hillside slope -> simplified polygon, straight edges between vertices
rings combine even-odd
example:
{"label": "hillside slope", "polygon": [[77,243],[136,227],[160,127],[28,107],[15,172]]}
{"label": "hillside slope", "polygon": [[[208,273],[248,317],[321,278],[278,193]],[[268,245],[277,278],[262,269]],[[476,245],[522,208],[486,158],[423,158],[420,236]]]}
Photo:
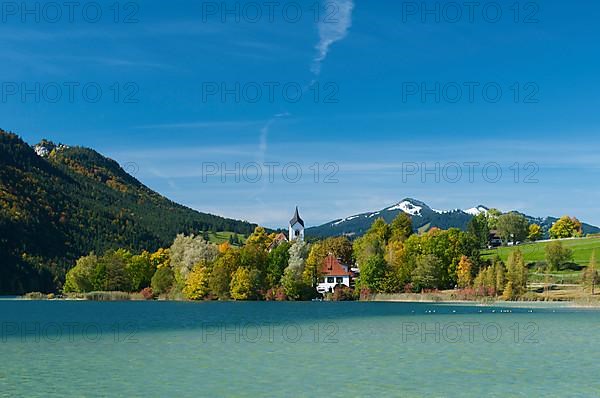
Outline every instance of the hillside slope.
{"label": "hillside slope", "polygon": [[35,290],[46,291],[60,285],[66,271],[76,258],[91,251],[102,252],[107,249],[121,247],[137,251],[152,250],[169,245],[177,233],[197,233],[201,231],[228,231],[244,234],[250,234],[256,225],[199,212],[175,203],[151,190],[123,170],[115,161],[87,148],[58,146],[44,140],[35,150],[15,135],[0,130],[0,294],[18,293]]}

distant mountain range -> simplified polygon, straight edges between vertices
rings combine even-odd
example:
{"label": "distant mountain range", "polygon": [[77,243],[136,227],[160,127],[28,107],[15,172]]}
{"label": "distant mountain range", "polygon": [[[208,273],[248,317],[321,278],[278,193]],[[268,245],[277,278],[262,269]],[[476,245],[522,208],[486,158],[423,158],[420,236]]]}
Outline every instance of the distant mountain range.
{"label": "distant mountain range", "polygon": [[169,246],[178,233],[198,233],[202,231],[229,231],[247,235],[253,231],[255,224],[202,213],[173,202],[148,188],[128,173],[116,162],[91,149],[58,145],[46,140],[32,148],[16,135],[0,130],[0,294],[17,294],[26,291],[51,291],[63,281],[65,273],[78,257],[93,251],[100,253],[110,248],[126,248],[134,251],[151,250]]}
{"label": "distant mountain range", "polygon": [[[468,223],[474,216],[489,211],[488,207],[480,205],[464,210],[459,209],[444,211],[433,209],[423,202],[411,198],[407,198],[394,205],[377,211],[353,215],[342,219],[335,220],[319,226],[308,228],[305,232],[308,237],[326,237],[344,235],[352,237],[357,237],[363,235],[377,218],[382,218],[389,223],[401,212],[408,214],[412,217],[414,231],[422,231],[435,227],[442,229],[455,228],[466,230]],[[542,226],[545,233],[558,218],[554,217],[540,218],[524,215],[530,223],[536,223]],[[600,228],[584,223],[583,228],[584,233],[600,233]]]}

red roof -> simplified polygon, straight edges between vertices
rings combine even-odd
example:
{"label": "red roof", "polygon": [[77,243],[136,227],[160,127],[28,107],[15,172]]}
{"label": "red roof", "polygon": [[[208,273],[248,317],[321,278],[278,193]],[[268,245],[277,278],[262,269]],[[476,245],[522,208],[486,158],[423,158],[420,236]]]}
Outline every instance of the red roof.
{"label": "red roof", "polygon": [[325,276],[350,276],[351,274],[350,272],[346,271],[344,267],[335,256],[329,255],[324,259],[322,269],[322,274]]}

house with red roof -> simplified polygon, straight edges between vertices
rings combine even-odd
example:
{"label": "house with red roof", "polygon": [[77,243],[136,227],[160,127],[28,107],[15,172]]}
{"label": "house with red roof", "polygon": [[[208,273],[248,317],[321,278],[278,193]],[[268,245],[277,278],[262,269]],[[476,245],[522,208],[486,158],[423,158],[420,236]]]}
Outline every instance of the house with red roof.
{"label": "house with red roof", "polygon": [[322,264],[321,272],[321,276],[317,285],[317,291],[321,294],[334,291],[335,287],[343,285],[349,287],[351,286],[351,281],[353,274],[349,266],[342,264],[339,259],[332,254],[331,254],[325,258]]}

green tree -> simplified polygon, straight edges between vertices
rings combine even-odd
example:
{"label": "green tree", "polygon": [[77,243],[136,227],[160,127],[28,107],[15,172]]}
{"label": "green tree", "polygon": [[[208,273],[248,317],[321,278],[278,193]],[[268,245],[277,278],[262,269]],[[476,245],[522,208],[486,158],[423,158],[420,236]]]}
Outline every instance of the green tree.
{"label": "green tree", "polygon": [[550,271],[555,271],[559,270],[561,265],[572,260],[573,254],[571,250],[564,247],[560,241],[553,241],[548,244],[545,249],[545,255],[547,264]]}
{"label": "green tree", "polygon": [[389,235],[389,228],[383,219],[380,218],[374,222],[367,233],[353,242],[353,249],[354,257],[357,261],[359,267],[370,258],[373,256],[381,255],[385,255],[385,249]]}
{"label": "green tree", "polygon": [[236,249],[229,248],[215,260],[212,271],[209,278],[209,287],[211,292],[220,299],[228,299],[230,296],[230,286],[233,273],[238,269],[240,261],[239,256],[239,251]]}
{"label": "green tree", "polygon": [[553,239],[557,239],[575,237],[579,237],[583,235],[582,225],[580,221],[574,217],[564,216],[557,220],[550,229],[550,237]]}
{"label": "green tree", "polygon": [[496,230],[498,226],[498,221],[499,217],[503,214],[497,209],[493,208],[488,210],[487,215],[488,226],[490,230]]}
{"label": "green tree", "polygon": [[151,259],[151,254],[144,250],[141,254],[132,256],[127,264],[126,268],[128,276],[131,281],[131,287],[133,291],[139,291],[146,287],[150,286],[152,277],[156,271],[156,267]]}
{"label": "green tree", "polygon": [[433,254],[419,255],[416,260],[416,267],[413,272],[413,283],[418,292],[426,289],[436,289],[440,287],[443,264],[441,260]]}
{"label": "green tree", "polygon": [[412,220],[410,216],[404,212],[400,212],[390,225],[390,241],[396,241],[403,242],[410,237],[413,233],[413,229]]}
{"label": "green tree", "polygon": [[300,299],[303,289],[304,282],[302,276],[295,267],[288,267],[285,271],[283,276],[281,279],[281,284],[288,299],[292,300],[296,300]]}
{"label": "green tree", "polygon": [[328,250],[324,242],[316,242],[310,245],[310,248],[308,256],[306,260],[304,269],[302,275],[304,281],[311,286],[315,286],[317,282],[321,272],[323,262],[330,252]]}
{"label": "green tree", "polygon": [[330,253],[340,259],[343,264],[349,265],[353,263],[353,248],[352,244],[349,239],[345,236],[341,236],[337,237],[332,237],[328,238],[323,241],[323,245],[328,255]]}
{"label": "green tree", "polygon": [[289,251],[291,244],[287,242],[283,242],[275,248],[269,252],[268,256],[267,277],[267,287],[270,288],[275,286],[279,284],[283,275],[284,271],[288,265],[290,254],[289,256]]}
{"label": "green tree", "polygon": [[467,231],[476,237],[478,243],[480,248],[484,248],[487,247],[489,240],[489,236],[490,230],[488,224],[488,219],[485,213],[480,213],[472,218],[469,222],[467,227]]}
{"label": "green tree", "polygon": [[94,290],[107,291],[131,291],[131,282],[126,269],[128,261],[132,258],[129,252],[120,249],[116,251],[110,250],[99,258],[94,275]]}
{"label": "green tree", "polygon": [[63,290],[67,293],[72,292],[79,293],[83,293],[92,291],[94,287],[93,280],[95,270],[98,264],[98,259],[96,255],[91,252],[88,256],[84,256],[78,259],[75,266],[66,274],[66,280]]}
{"label": "green tree", "polygon": [[528,223],[526,219],[523,215],[513,212],[504,214],[499,217],[497,223],[497,229],[499,234],[505,242],[512,242],[515,244],[524,241],[528,234]]}
{"label": "green tree", "polygon": [[360,288],[368,288],[372,293],[382,292],[385,277],[388,272],[388,267],[384,257],[380,254],[369,257],[360,267]]}
{"label": "green tree", "polygon": [[175,281],[174,273],[172,269],[168,266],[158,268],[151,280],[151,286],[154,293],[159,294],[164,294],[168,293],[171,289]]}

